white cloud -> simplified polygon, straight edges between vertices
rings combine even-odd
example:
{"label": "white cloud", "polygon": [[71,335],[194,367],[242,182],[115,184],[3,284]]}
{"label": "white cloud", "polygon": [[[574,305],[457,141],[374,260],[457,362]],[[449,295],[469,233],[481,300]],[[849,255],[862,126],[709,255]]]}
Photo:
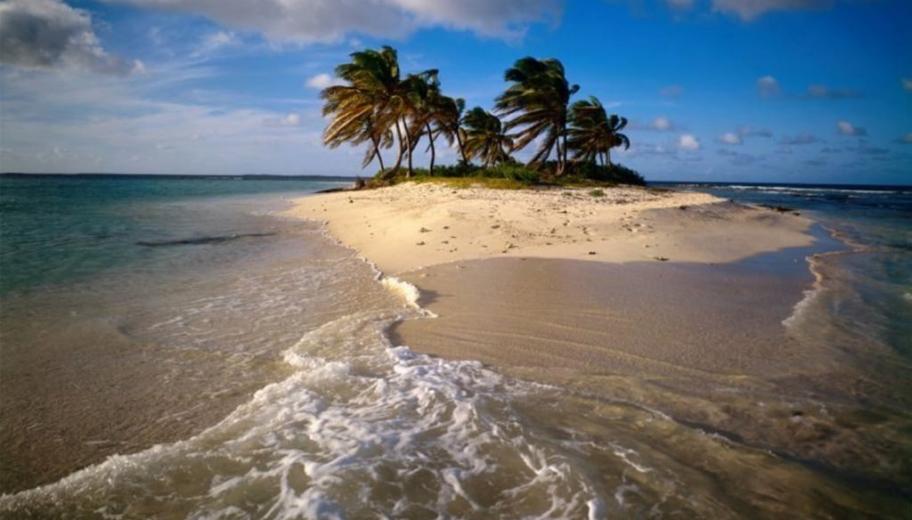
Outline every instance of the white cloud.
{"label": "white cloud", "polygon": [[778,95],[781,93],[781,89],[777,79],[770,75],[767,75],[760,78],[756,82],[758,93],[761,97],[770,97]]}
{"label": "white cloud", "polygon": [[91,70],[95,72],[126,75],[132,72],[145,70],[140,61],[127,61],[106,53],[93,30],[90,14],[80,9],[75,9],[58,0],[8,0],[0,4],[0,63],[36,68],[65,67]]}
{"label": "white cloud", "polygon": [[906,134],[898,139],[898,142],[902,144],[912,144],[912,132]]}
{"label": "white cloud", "polygon": [[[199,77],[198,66],[189,71],[153,68],[143,77],[126,77],[95,74],[88,71],[64,70],[51,74],[41,70],[23,69],[0,71],[0,89],[5,95],[0,123],[4,152],[0,158],[4,170],[30,172],[76,172],[81,171],[139,173],[276,173],[348,174],[358,171],[363,148],[344,148],[333,151],[322,146],[323,123],[317,106],[297,108],[293,110],[248,108],[239,105],[242,100],[209,95],[204,92],[193,101],[160,101],[162,89],[170,90],[185,80]],[[276,105],[292,101],[267,98],[259,99]]]}
{"label": "white cloud", "polygon": [[254,2],[249,0],[110,0],[136,6],[191,13],[205,16],[223,25],[259,32],[271,39],[281,41],[314,42],[340,41],[353,32],[384,38],[400,38],[422,28],[438,26],[458,30],[467,30],[482,36],[514,40],[522,37],[530,23],[556,20],[561,15],[562,0],[463,0],[458,2],[446,0],[375,0],[368,2],[361,0],[262,0]]}
{"label": "white cloud", "polygon": [[904,90],[905,90],[909,92],[912,92],[912,78],[905,78],[901,79]]}
{"label": "white cloud", "polygon": [[695,151],[700,149],[701,145],[698,139],[694,135],[690,134],[682,134],[678,140],[678,147],[683,150],[688,151]]}
{"label": "white cloud", "polygon": [[673,129],[673,124],[667,117],[661,116],[654,119],[650,125],[651,128],[660,131],[667,131]]}
{"label": "white cloud", "polygon": [[198,56],[212,53],[220,49],[237,45],[241,42],[236,34],[232,32],[219,30],[204,37],[199,47],[194,54]]}
{"label": "white cloud", "polygon": [[302,125],[302,120],[300,114],[292,112],[280,117],[270,117],[265,119],[263,123],[267,126],[278,127],[296,127]]}
{"label": "white cloud", "polygon": [[849,122],[844,120],[837,122],[837,130],[839,134],[847,136],[863,136],[867,135],[866,129],[859,127],[855,126]]}
{"label": "white cloud", "polygon": [[743,141],[741,135],[737,133],[731,132],[726,132],[719,137],[719,141],[725,144],[734,145],[740,145]]}
{"label": "white cloud", "polygon": [[321,73],[309,78],[306,82],[306,86],[316,89],[323,89],[337,83],[337,79],[330,75],[325,73]]}
{"label": "white cloud", "polygon": [[769,12],[775,11],[803,10],[824,8],[832,5],[833,0],[712,0],[712,7],[714,11],[734,14],[744,21],[751,21]]}

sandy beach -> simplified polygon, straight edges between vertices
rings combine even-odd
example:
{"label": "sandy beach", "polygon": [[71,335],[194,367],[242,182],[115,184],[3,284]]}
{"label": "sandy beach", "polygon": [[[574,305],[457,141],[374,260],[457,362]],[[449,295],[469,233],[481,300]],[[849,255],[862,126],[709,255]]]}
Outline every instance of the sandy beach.
{"label": "sandy beach", "polygon": [[[847,354],[822,342],[798,343],[785,323],[814,281],[804,257],[834,244],[819,245],[811,232],[812,221],[794,212],[737,204],[705,194],[624,187],[604,190],[604,196],[593,196],[588,189],[523,190],[453,189],[438,185],[415,184],[375,190],[323,194],[299,200],[290,214],[324,222],[329,233],[384,270],[420,288],[420,304],[435,314],[436,319],[403,321],[391,329],[392,343],[450,360],[476,360],[522,379],[556,385],[587,399],[630,402],[672,415],[677,421],[789,458],[825,461],[825,465],[849,472],[860,460],[870,467],[893,468],[888,450],[875,447],[876,424],[867,424],[850,400],[854,391],[875,386],[869,377],[854,369]],[[830,402],[825,409],[818,404],[823,395]]]}
{"label": "sandy beach", "polygon": [[437,184],[409,184],[375,190],[338,192],[299,199],[289,215],[324,222],[332,235],[367,258],[389,275],[454,261],[498,257],[526,257],[621,262],[666,260],[704,263],[733,261],[762,252],[810,244],[809,219],[760,208],[733,205],[707,194],[623,187],[601,190],[583,189],[496,190],[480,188],[457,189]]}

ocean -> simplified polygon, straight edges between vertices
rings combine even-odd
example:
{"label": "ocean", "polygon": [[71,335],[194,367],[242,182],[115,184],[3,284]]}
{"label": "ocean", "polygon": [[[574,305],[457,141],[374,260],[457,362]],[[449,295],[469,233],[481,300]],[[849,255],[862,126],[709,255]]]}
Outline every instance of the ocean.
{"label": "ocean", "polygon": [[[827,245],[808,255],[805,291],[785,325],[799,342],[824,343],[874,376],[847,394],[780,395],[780,401],[821,408],[827,441],[861,447],[836,461],[822,449],[811,456],[775,450],[688,422],[642,402],[571,395],[561,388],[509,377],[475,362],[435,359],[390,342],[388,331],[397,321],[434,318],[419,306],[416,288],[380,272],[326,235],[318,224],[283,217],[289,199],[344,184],[333,180],[222,178],[0,177],[0,387],[0,518],[509,518],[902,516],[912,510],[912,453],[909,370],[912,341],[912,190],[895,188],[675,184],[676,189],[704,190],[740,202],[781,206],[815,217]],[[803,261],[805,252],[783,252]]]}

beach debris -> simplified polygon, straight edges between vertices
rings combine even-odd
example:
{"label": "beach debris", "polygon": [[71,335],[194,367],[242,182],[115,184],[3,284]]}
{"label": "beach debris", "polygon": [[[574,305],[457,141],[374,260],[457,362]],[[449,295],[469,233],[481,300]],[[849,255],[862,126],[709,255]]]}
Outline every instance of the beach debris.
{"label": "beach debris", "polygon": [[495,224],[491,226],[491,229],[496,229],[500,228],[500,225],[499,224]]}
{"label": "beach debris", "polygon": [[421,241],[416,243],[417,246],[421,246],[425,245],[425,242],[423,241]]}
{"label": "beach debris", "polygon": [[444,231],[445,230],[448,230],[449,228],[449,226],[443,226]]}
{"label": "beach debris", "polygon": [[423,227],[421,227],[419,231],[421,233],[426,233],[431,231],[430,229]]}
{"label": "beach debris", "polygon": [[669,258],[661,256],[655,256],[654,259],[661,262],[665,262],[669,260]]}
{"label": "beach debris", "polygon": [[597,254],[596,251],[590,251],[589,250],[588,255],[595,255]]}
{"label": "beach debris", "polygon": [[688,206],[686,205],[680,205],[678,209],[683,210],[687,210],[688,208]]}

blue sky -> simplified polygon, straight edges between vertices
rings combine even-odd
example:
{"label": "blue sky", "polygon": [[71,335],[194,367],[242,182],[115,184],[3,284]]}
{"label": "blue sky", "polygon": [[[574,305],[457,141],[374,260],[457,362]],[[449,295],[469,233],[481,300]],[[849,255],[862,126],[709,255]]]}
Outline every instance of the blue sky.
{"label": "blue sky", "polygon": [[[330,151],[322,146],[319,88],[332,81],[331,70],[354,50],[388,44],[397,48],[406,72],[438,67],[446,93],[488,108],[503,87],[502,72],[517,58],[528,55],[562,59],[571,82],[581,85],[579,97],[595,95],[614,112],[628,118],[632,148],[613,157],[653,180],[685,180],[912,184],[912,2],[897,0],[503,0],[259,0],[110,0],[104,1],[0,0],[0,170],[36,172],[371,174],[360,169],[361,150],[344,147]],[[444,149],[443,162],[455,161],[456,152]]]}

